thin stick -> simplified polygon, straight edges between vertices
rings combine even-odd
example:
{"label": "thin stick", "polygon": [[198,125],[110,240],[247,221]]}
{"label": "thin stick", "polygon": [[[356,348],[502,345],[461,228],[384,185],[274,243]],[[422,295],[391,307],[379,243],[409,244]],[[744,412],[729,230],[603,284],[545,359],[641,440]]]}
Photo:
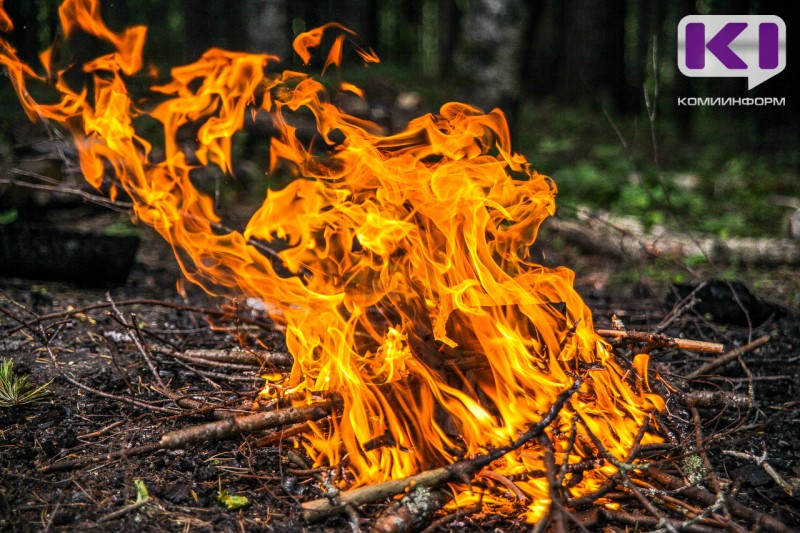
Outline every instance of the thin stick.
{"label": "thin stick", "polygon": [[638,342],[645,342],[658,347],[664,347],[681,349],[699,352],[720,353],[724,352],[724,346],[718,343],[670,337],[659,333],[652,333],[629,330],[613,330],[599,329],[595,332],[602,337]]}
{"label": "thin stick", "polygon": [[[584,507],[593,505],[596,500],[609,492],[615,487],[621,477],[619,471],[608,478],[604,484],[598,489],[592,492],[576,498],[571,498],[567,500],[566,504],[571,508],[579,509]],[[629,464],[636,459],[639,453],[642,439],[644,438],[648,424],[642,424],[639,430],[632,446],[625,460],[625,464]],[[598,451],[602,448],[598,446]],[[578,415],[576,413],[576,420]]]}
{"label": "thin stick", "polygon": [[49,345],[45,344],[45,348],[49,355],[56,371],[67,381],[73,385],[85,391],[95,395],[119,401],[149,410],[172,414],[176,413],[175,409],[161,407],[131,398],[108,393],[95,389],[84,384],[71,377],[58,366],[58,362],[56,357]]}
{"label": "thin stick", "polygon": [[680,520],[654,517],[643,515],[636,515],[619,511],[613,511],[606,509],[600,509],[599,514],[604,521],[621,524],[634,527],[637,531],[643,528],[647,529],[668,526],[672,527],[673,529],[689,533],[717,533],[725,530],[715,527],[708,527],[696,524],[690,525],[686,525]]}
{"label": "thin stick", "polygon": [[[159,300],[149,299],[120,300],[115,303],[118,307],[138,305],[150,305],[185,311],[221,318],[233,318],[230,312]],[[5,338],[22,329],[30,328],[46,320],[64,318],[68,318],[75,315],[97,310],[111,308],[108,302],[94,304],[76,309],[70,309],[38,316],[33,320],[26,322],[16,319],[21,325],[4,332],[1,338]],[[282,331],[284,327],[273,323],[265,321],[236,316],[235,319],[239,322],[277,331]]]}
{"label": "thin stick", "polygon": [[150,371],[156,380],[157,384],[162,390],[166,390],[167,388],[153,362],[152,357],[148,348],[144,343],[138,327],[135,322],[135,316],[131,316],[130,323],[116,305],[112,297],[110,292],[106,292],[106,299],[110,304],[114,314],[126,330],[127,335],[134,344],[147,364]]}
{"label": "thin stick", "polygon": [[481,511],[482,507],[481,505],[475,505],[475,506],[464,508],[459,508],[452,513],[438,519],[433,522],[420,533],[434,533],[438,528],[458,519]]}
{"label": "thin stick", "polygon": [[97,520],[98,524],[110,521],[120,517],[130,512],[140,508],[149,503],[151,503],[151,498],[146,498],[131,504],[126,505],[121,508],[102,517]]}
{"label": "thin stick", "polygon": [[182,352],[162,348],[154,347],[154,350],[178,359],[201,365],[231,369],[250,370],[263,364],[284,368],[293,366],[293,359],[290,353],[284,352],[270,352],[262,351],[252,352],[239,349],[227,350],[193,349]]}
{"label": "thin stick", "polygon": [[[627,472],[637,469],[646,470],[650,465],[646,463],[634,465],[629,462],[621,462],[614,457],[604,446],[588,425],[583,417],[578,414],[578,419],[584,427],[588,436],[601,453],[606,456],[606,459],[619,469],[616,474],[621,478],[623,487],[627,489],[651,514],[659,518],[661,524],[671,533],[677,533],[677,529],[672,525],[666,521],[666,517],[659,511],[651,501],[647,499],[629,477]],[[648,425],[646,418],[640,429],[638,434],[644,436]],[[640,442],[640,437],[637,435],[637,442]]]}
{"label": "thin stick", "polygon": [[766,461],[767,455],[766,450],[760,458],[751,454],[732,450],[723,450],[722,453],[727,455],[754,462],[757,465],[762,467],[765,471],[780,487],[787,495],[794,497],[800,489],[800,487],[796,488],[788,482]]}
{"label": "thin stick", "polygon": [[162,449],[159,443],[149,443],[143,445],[89,457],[81,457],[71,460],[62,461],[57,463],[40,468],[39,472],[43,474],[66,471],[104,462],[156,452]]}
{"label": "thin stick", "polygon": [[696,406],[698,404],[690,405],[690,411],[694,425],[695,435],[695,447],[696,451],[701,457],[707,474],[706,478],[710,481],[711,486],[718,496],[721,491],[720,483],[706,452],[703,437],[701,420],[699,412]]}
{"label": "thin stick", "polygon": [[681,300],[677,302],[670,312],[654,329],[654,333],[662,333],[676,321],[686,313],[692,310],[696,304],[700,302],[696,295],[699,291],[707,285],[707,282],[703,282],[693,289],[691,293]]}
{"label": "thin stick", "polygon": [[489,471],[481,473],[481,477],[492,479],[500,483],[513,493],[517,499],[519,501],[523,502],[529,499],[513,481],[507,477],[495,472]]}
{"label": "thin stick", "polygon": [[739,356],[751,351],[767,343],[770,339],[770,335],[765,335],[749,343],[730,351],[719,357],[709,362],[702,365],[698,368],[687,375],[686,379],[694,379],[711,371],[725,364],[738,358]]}
{"label": "thin stick", "polygon": [[683,394],[683,398],[687,405],[691,407],[727,407],[747,409],[753,405],[750,397],[746,395],[732,393],[727,391],[694,391]]}
{"label": "thin stick", "polygon": [[545,449],[544,460],[548,489],[551,501],[549,512],[552,526],[552,530],[556,533],[566,533],[567,530],[564,522],[563,501],[563,495],[560,490],[560,486],[557,481],[558,474],[556,470],[556,466],[552,442],[546,434],[543,432],[539,439]]}

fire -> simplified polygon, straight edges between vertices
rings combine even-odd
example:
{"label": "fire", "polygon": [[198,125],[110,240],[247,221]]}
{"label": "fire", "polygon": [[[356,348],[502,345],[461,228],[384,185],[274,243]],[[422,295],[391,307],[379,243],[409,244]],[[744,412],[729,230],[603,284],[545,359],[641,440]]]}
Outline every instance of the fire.
{"label": "fire", "polygon": [[[397,478],[508,444],[549,408],[580,374],[584,383],[548,431],[559,464],[597,457],[599,452],[575,418],[578,413],[610,453],[623,460],[652,410],[663,408],[663,399],[649,390],[646,356],[640,356],[626,373],[593,330],[591,313],[572,286],[573,273],[565,268],[549,269],[534,263],[530,255],[541,223],[555,211],[556,185],[512,149],[506,120],[499,109],[487,113],[463,103],[446,103],[439,112],[414,119],[402,133],[387,135],[376,125],[338,110],[321,79],[299,71],[269,72],[276,57],[211,49],[193,64],[172,68],[170,82],[153,87],[155,105],[133,101],[124,81],[141,70],[146,28],[137,26],[115,34],[101,21],[98,0],[66,0],[59,9],[64,34],[83,31],[109,43],[114,51],[81,66],[93,82],[78,90],[68,87],[61,71],[44,77],[18,59],[11,45],[0,39],[0,57],[29,116],[63,123],[74,134],[84,175],[96,188],[106,187],[110,166],[115,184],[133,199],[136,218],[153,227],[171,244],[186,276],[212,294],[255,297],[272,305],[272,318],[286,326],[286,342],[296,361],[284,388],[296,398],[330,390],[344,397],[343,415],[328,425],[313,425],[304,445],[317,465],[346,465],[348,474],[338,480],[343,488]],[[282,190],[271,190],[241,232],[221,232],[211,198],[199,192],[190,180],[193,168],[176,138],[179,130],[189,124],[199,125],[195,155],[200,162],[231,172],[231,137],[243,127],[246,113],[269,112],[279,133],[272,139],[270,173],[288,173],[295,178]],[[532,444],[495,462],[495,472],[518,479],[530,521],[538,520],[550,501],[546,480],[524,474],[543,469],[542,449]],[[298,35],[293,48],[306,64],[327,31],[337,33],[324,68],[339,65],[353,33],[336,23]],[[156,161],[150,154],[151,143],[136,132],[134,118],[147,114],[163,125],[164,158]],[[569,489],[574,496],[596,489],[616,468],[609,465],[575,478]],[[319,133],[313,145],[303,144],[296,134],[293,116],[312,113]],[[60,99],[50,104],[37,103],[25,89],[30,80],[51,81]],[[278,245],[280,268],[259,251],[258,242]],[[486,476],[489,492],[500,499],[504,487]],[[378,61],[373,51],[355,48],[365,63]],[[0,3],[0,30],[12,27]],[[360,95],[360,88],[342,81],[340,89]],[[41,56],[45,70],[50,73],[51,49]],[[567,454],[569,435],[577,431],[574,447]],[[469,497],[467,487],[460,487],[459,502]],[[647,433],[645,443],[659,438]]]}

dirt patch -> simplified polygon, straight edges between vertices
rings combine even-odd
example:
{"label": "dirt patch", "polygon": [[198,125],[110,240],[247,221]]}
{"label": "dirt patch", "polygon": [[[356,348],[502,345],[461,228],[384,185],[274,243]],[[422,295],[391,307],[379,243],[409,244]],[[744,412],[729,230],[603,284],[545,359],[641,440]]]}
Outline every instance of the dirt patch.
{"label": "dirt patch", "polygon": [[[295,446],[292,438],[262,441],[262,434],[131,456],[120,452],[158,441],[169,430],[214,420],[210,406],[248,413],[263,382],[259,374],[272,368],[200,366],[171,356],[200,349],[233,350],[243,345],[278,352],[285,351],[282,334],[266,324],[259,311],[241,302],[237,319],[223,320],[203,312],[216,310],[218,303],[191,289],[184,299],[174,288],[180,276],[169,249],[149,233],[127,286],[108,289],[8,279],[0,281],[0,355],[14,359],[16,372],[29,375],[37,385],[53,380],[47,402],[0,409],[0,529],[11,531],[48,530],[185,530],[298,531],[302,526],[299,503],[322,496],[321,484],[303,469],[301,452],[287,453]],[[713,492],[712,475],[696,464],[698,445],[709,459],[720,492],[793,528],[800,527],[797,498],[787,494],[759,463],[741,454],[764,457],[776,473],[790,485],[800,480],[800,393],[800,322],[795,311],[781,306],[760,323],[743,326],[713,322],[707,313],[686,312],[664,331],[669,335],[723,343],[731,349],[768,334],[770,342],[684,385],[686,391],[718,392],[755,400],[752,406],[727,401],[695,406],[701,422],[700,433],[678,390],[671,392],[662,423],[675,440],[667,450],[654,451],[650,460],[666,470],[678,466],[687,478],[701,472],[698,483]],[[558,253],[581,273],[576,283],[593,310],[598,328],[610,326],[613,314],[630,329],[650,331],[670,312],[664,287],[646,283],[611,284],[608,280],[623,266],[598,258],[576,257],[563,250]],[[650,352],[653,367],[668,380],[683,383],[683,376],[715,357],[658,347]],[[486,512],[460,517],[439,530],[511,530],[527,527],[518,520]],[[43,473],[41,468],[66,460],[115,454],[116,458],[61,472]],[[636,515],[646,513],[637,499],[620,489],[611,495],[623,512]],[[725,518],[725,506],[708,513],[719,515],[708,528],[755,527],[744,517]],[[187,415],[174,409],[175,402],[159,387],[150,365],[170,391],[195,402]],[[594,509],[580,515],[591,526],[624,526]],[[350,530],[348,517],[333,517],[306,530]],[[136,327],[150,352],[150,363],[143,357],[124,321]],[[220,498],[220,491],[247,499],[241,508],[229,509]],[[368,530],[371,518],[386,502],[358,509]],[[137,507],[137,480],[143,481],[151,500]],[[674,521],[689,511],[667,505],[659,509]],[[616,352],[628,360],[636,351],[621,344]],[[80,390],[64,376],[93,390]],[[119,398],[136,398],[139,406]],[[691,507],[712,509],[693,501]]]}

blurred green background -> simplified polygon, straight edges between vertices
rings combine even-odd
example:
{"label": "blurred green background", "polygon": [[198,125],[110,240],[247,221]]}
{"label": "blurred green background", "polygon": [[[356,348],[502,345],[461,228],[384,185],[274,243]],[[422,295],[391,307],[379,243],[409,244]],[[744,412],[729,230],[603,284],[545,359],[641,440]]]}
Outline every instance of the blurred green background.
{"label": "blurred green background", "polygon": [[[772,1],[681,1],[587,0],[582,1],[464,0],[240,0],[103,0],[103,16],[114,30],[139,23],[149,26],[146,61],[164,76],[170,67],[195,60],[210,46],[278,54],[286,67],[299,68],[299,61],[289,47],[295,34],[331,20],[341,22],[359,32],[362,45],[375,49],[383,63],[364,69],[355,57],[335,76],[364,85],[372,111],[392,129],[415,114],[436,110],[444,101],[461,100],[488,109],[499,105],[509,117],[516,150],[525,154],[539,171],[554,177],[559,187],[559,206],[567,211],[586,207],[639,217],[645,224],[660,223],[722,236],[785,236],[790,215],[800,207],[800,128],[798,124],[797,75],[791,3]],[[789,26],[788,66],[784,72],[749,92],[744,78],[712,79],[684,77],[677,69],[677,23],[689,14],[779,14]],[[24,59],[36,65],[37,53],[59,37],[56,1],[5,1],[6,8],[17,27],[8,37]],[[5,154],[25,144],[28,129],[9,84],[0,80],[0,143]],[[678,97],[766,96],[787,98],[783,107],[679,107]],[[260,132],[249,130],[237,136],[237,152],[245,159],[265,161],[268,145],[255,138]],[[92,53],[98,43],[78,38],[69,42],[75,58]]]}

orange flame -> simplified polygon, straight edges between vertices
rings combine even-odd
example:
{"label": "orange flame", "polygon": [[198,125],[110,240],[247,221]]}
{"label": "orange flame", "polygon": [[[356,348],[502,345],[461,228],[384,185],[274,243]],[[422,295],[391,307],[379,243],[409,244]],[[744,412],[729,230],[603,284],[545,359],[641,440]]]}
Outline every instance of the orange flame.
{"label": "orange flame", "polygon": [[[211,293],[244,294],[270,303],[274,320],[286,325],[286,344],[296,360],[286,387],[294,393],[333,391],[344,397],[343,417],[324,427],[315,424],[305,447],[318,466],[346,464],[351,475],[340,480],[342,487],[396,478],[509,443],[545,412],[578,374],[584,378],[581,389],[548,430],[559,461],[576,462],[599,453],[581,430],[572,450],[566,449],[577,411],[612,454],[623,459],[650,412],[664,403],[649,387],[646,356],[636,357],[632,372],[626,374],[593,329],[591,313],[572,286],[573,273],[565,268],[549,269],[534,263],[530,253],[542,221],[554,213],[556,186],[512,149],[506,119],[499,109],[486,113],[463,103],[446,103],[439,112],[414,119],[402,133],[385,136],[376,125],[346,114],[330,103],[325,87],[312,76],[297,72],[269,73],[265,68],[275,57],[210,49],[197,62],[173,69],[171,82],[152,88],[163,100],[149,111],[135,108],[123,79],[141,69],[145,27],[113,33],[101,22],[98,0],[66,0],[59,10],[65,34],[79,29],[111,43],[117,51],[83,65],[93,78],[93,88],[73,91],[57,76],[58,104],[37,104],[26,91],[27,79],[45,80],[19,61],[12,46],[0,39],[0,63],[7,69],[28,116],[65,123],[74,133],[85,178],[100,188],[110,163],[116,182],[133,198],[136,217],[158,230],[172,246],[186,276]],[[246,110],[269,110],[279,134],[271,140],[271,173],[289,173],[296,178],[282,190],[271,190],[242,232],[219,233],[212,200],[196,190],[189,177],[193,168],[175,137],[184,124],[199,124],[196,155],[201,163],[231,171],[231,137],[242,128]],[[150,161],[150,143],[135,132],[133,117],[146,113],[164,125],[165,160]],[[496,462],[496,470],[508,475],[543,469],[541,453],[533,444]],[[333,148],[324,156],[298,140],[290,117],[298,111],[313,113],[320,138]],[[528,519],[536,521],[549,505],[547,481],[524,477],[517,485],[528,498]],[[335,22],[299,35],[293,47],[305,64],[327,28],[351,31]],[[611,465],[574,479],[569,490],[575,495],[596,489],[615,468]],[[254,243],[281,243],[280,262],[292,275],[281,273]],[[325,66],[341,62],[342,34],[327,57]],[[367,61],[378,61],[373,51],[356,50]],[[357,87],[343,82],[341,88],[359,95]],[[644,443],[659,439],[647,434]]]}
{"label": "orange flame", "polygon": [[10,18],[6,12],[4,8],[4,0],[0,0],[0,31],[5,32],[10,32],[13,28],[13,24]]}

